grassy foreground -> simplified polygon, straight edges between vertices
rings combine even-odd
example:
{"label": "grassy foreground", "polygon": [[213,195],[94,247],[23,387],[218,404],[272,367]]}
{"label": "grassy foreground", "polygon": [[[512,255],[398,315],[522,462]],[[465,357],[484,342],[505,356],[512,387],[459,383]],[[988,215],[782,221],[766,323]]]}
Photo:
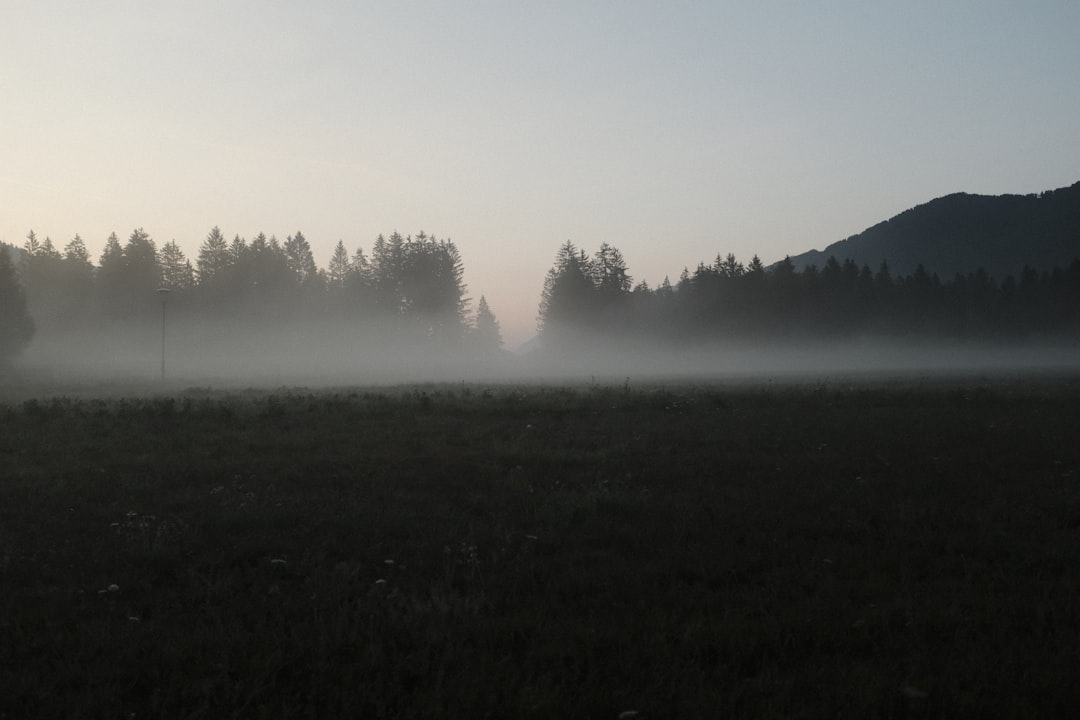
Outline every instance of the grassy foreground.
{"label": "grassy foreground", "polygon": [[1080,710],[1080,386],[958,383],[945,385],[666,388],[423,388],[366,392],[184,393],[159,398],[28,401],[0,408],[0,717],[311,718],[350,717],[638,717],[1065,717]]}

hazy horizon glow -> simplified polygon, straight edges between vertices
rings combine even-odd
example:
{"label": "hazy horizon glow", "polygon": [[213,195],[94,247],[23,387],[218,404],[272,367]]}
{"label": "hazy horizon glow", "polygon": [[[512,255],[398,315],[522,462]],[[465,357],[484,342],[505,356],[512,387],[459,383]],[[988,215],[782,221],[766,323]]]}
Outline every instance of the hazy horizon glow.
{"label": "hazy horizon glow", "polygon": [[931,198],[957,191],[991,194],[1036,192],[1080,181],[1078,3],[1057,0],[1026,3],[980,2],[847,3],[823,8],[799,3],[498,3],[232,3],[40,2],[12,1],[0,30],[0,240],[20,247],[30,228],[61,247],[79,232],[96,259],[109,233],[144,227],[159,245],[174,238],[192,261],[211,226],[229,236],[306,234],[322,268],[338,240],[368,250],[377,234],[425,232],[454,240],[463,255],[470,297],[486,296],[512,348],[532,335],[541,284],[559,245],[568,239],[592,252],[604,240],[622,249],[634,278],[655,284],[719,253],[774,260],[834,242]]}

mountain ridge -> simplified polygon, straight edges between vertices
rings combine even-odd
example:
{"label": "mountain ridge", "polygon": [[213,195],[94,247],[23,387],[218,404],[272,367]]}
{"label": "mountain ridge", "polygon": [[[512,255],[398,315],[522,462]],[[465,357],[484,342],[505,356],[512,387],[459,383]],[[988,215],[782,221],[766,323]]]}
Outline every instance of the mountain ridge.
{"label": "mountain ridge", "polygon": [[800,270],[810,265],[822,267],[832,255],[840,262],[850,259],[860,266],[865,265],[876,271],[884,260],[893,274],[908,275],[921,263],[928,273],[936,273],[944,280],[981,269],[998,280],[1020,273],[1025,266],[1044,271],[1066,266],[1080,255],[1080,181],[1070,186],[1028,195],[981,195],[959,192],[939,197],[904,211],[861,232],[817,250],[790,256],[792,263]]}

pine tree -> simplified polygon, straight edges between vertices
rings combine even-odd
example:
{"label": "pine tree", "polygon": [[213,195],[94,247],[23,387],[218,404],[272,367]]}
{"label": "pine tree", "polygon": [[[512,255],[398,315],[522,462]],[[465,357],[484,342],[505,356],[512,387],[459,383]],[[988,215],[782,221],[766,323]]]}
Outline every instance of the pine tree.
{"label": "pine tree", "polygon": [[64,253],[64,258],[70,262],[84,264],[89,267],[92,267],[90,261],[90,254],[84,242],[77,233],[72,240],[65,246]]}
{"label": "pine tree", "polygon": [[188,290],[194,285],[194,272],[191,264],[174,240],[163,245],[159,253],[158,259],[161,270],[162,280],[162,286],[174,290]]}
{"label": "pine tree", "polygon": [[298,231],[294,236],[288,237],[283,247],[289,268],[296,276],[301,285],[313,282],[319,274],[310,245],[302,233]]}
{"label": "pine tree", "polygon": [[77,304],[70,297],[77,288],[69,287],[65,271],[66,267],[63,256],[57,251],[50,238],[46,237],[44,241],[39,241],[32,230],[28,235],[23,259],[22,282],[29,312],[35,319],[39,330],[63,324]]}
{"label": "pine tree", "polygon": [[115,283],[118,276],[122,273],[123,262],[123,250],[114,231],[109,235],[99,260],[98,281],[103,284],[110,285]]}
{"label": "pine tree", "polygon": [[399,315],[402,311],[402,278],[404,251],[404,238],[396,231],[391,234],[389,239],[380,234],[374,242],[370,261],[372,294],[378,311],[388,315]]}
{"label": "pine tree", "polygon": [[31,229],[26,237],[26,241],[24,245],[24,250],[28,256],[34,256],[40,251],[41,245],[34,231]]}
{"label": "pine tree", "polygon": [[96,283],[99,308],[107,315],[115,315],[120,313],[124,303],[123,292],[121,285],[124,269],[124,249],[121,245],[116,233],[112,232],[105,242],[105,247],[102,251],[102,257],[98,258]]}
{"label": "pine tree", "polygon": [[107,315],[115,317],[129,317],[148,314],[154,310],[156,290],[161,286],[161,274],[157,259],[156,246],[148,234],[140,227],[133,231],[125,245],[121,248],[115,234],[111,235],[101,256],[100,267],[97,277],[97,285],[102,308]]}
{"label": "pine tree", "polygon": [[37,253],[37,256],[51,260],[61,260],[63,255],[56,249],[51,239],[47,236],[41,244],[40,248]]}
{"label": "pine tree", "polygon": [[362,248],[358,248],[351,259],[348,272],[345,278],[343,292],[347,296],[350,309],[362,315],[370,315],[376,310],[377,304],[374,288],[372,267]]}
{"label": "pine tree", "polygon": [[215,226],[210,232],[200,248],[197,260],[197,274],[200,285],[205,285],[220,279],[224,279],[227,269],[232,266],[235,259],[230,252],[228,245],[219,228]]}
{"label": "pine tree", "polygon": [[331,292],[335,294],[340,294],[343,290],[347,279],[352,269],[350,259],[347,251],[342,240],[339,239],[332,256],[328,265],[327,278],[328,287]]}
{"label": "pine tree", "polygon": [[92,314],[94,303],[95,277],[93,264],[90,259],[90,254],[82,238],[78,234],[65,246],[62,262],[61,272],[67,308],[64,312],[64,325],[75,326],[85,323]]}
{"label": "pine tree", "polygon": [[546,274],[538,315],[538,329],[541,336],[557,345],[568,335],[576,334],[590,324],[594,313],[595,291],[593,261],[569,240],[558,249],[554,265]]}
{"label": "pine tree", "polygon": [[485,354],[495,354],[503,347],[503,339],[501,335],[501,329],[497,319],[490,309],[485,297],[481,295],[477,308],[474,329],[473,329],[476,347]]}
{"label": "pine tree", "polygon": [[372,267],[362,248],[358,248],[351,259],[349,273],[349,277],[358,277],[366,283],[371,281]]}
{"label": "pine tree", "polygon": [[604,241],[595,255],[592,267],[595,277],[595,284],[602,295],[609,299],[629,292],[632,285],[632,279],[628,273],[626,263],[620,251]]}
{"label": "pine tree", "polygon": [[234,265],[242,261],[248,249],[246,241],[237,234],[229,245],[229,255]]}
{"label": "pine tree", "polygon": [[722,277],[729,278],[736,278],[741,276],[745,273],[745,268],[742,263],[737,260],[735,254],[729,253],[724,260],[718,262],[716,266],[716,270]]}
{"label": "pine tree", "polygon": [[427,337],[447,341],[462,340],[466,327],[466,310],[468,302],[463,276],[463,264],[456,247],[451,240],[439,240],[422,232],[414,238],[406,238],[396,250],[399,254],[398,264],[397,301],[400,314],[419,326]]}
{"label": "pine tree", "polygon": [[274,235],[269,238],[260,231],[243,252],[240,259],[228,272],[229,283],[227,293],[232,303],[237,307],[242,307],[246,313],[254,313],[260,315],[272,315],[279,312],[294,299],[299,280],[290,269],[283,248]]}
{"label": "pine tree", "polygon": [[124,264],[126,277],[133,300],[137,297],[142,301],[144,293],[149,293],[144,296],[153,298],[152,294],[161,284],[161,276],[155,244],[147,232],[140,227],[134,230],[130,236],[124,248]]}

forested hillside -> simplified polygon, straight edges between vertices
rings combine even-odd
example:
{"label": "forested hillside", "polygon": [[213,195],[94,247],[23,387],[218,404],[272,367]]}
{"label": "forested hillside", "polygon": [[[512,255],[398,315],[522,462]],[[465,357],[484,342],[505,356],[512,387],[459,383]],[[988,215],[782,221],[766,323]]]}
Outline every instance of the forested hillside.
{"label": "forested hillside", "polygon": [[831,257],[820,267],[812,264],[799,271],[789,257],[767,270],[756,256],[745,264],[729,253],[685,271],[674,285],[666,278],[655,289],[643,281],[634,285],[622,252],[606,243],[592,256],[569,241],[560,248],[546,278],[538,319],[541,344],[556,349],[630,339],[657,347],[694,345],[833,340],[858,336],[903,338],[1008,341],[1080,337],[1080,259],[1075,258],[1066,266],[1040,272],[1029,267],[999,283],[981,269],[943,279],[919,265],[910,274],[894,274],[887,262],[874,267]]}
{"label": "forested hillside", "polygon": [[842,262],[850,259],[858,266],[868,265],[873,269],[886,261],[895,274],[911,274],[920,263],[927,272],[945,278],[974,272],[980,268],[999,283],[1009,275],[1020,275],[1026,266],[1040,272],[1066,266],[1080,254],[1080,186],[1079,182],[1072,186],[1039,194],[986,196],[958,193],[939,198],[911,209],[824,249],[791,256],[792,263],[799,271],[813,264],[821,268],[831,256]]}
{"label": "forested hillside", "polygon": [[823,250],[790,257],[767,268],[755,257],[745,263],[729,253],[685,270],[674,284],[666,277],[655,289],[643,281],[634,284],[626,260],[618,249],[604,243],[592,256],[569,241],[561,247],[547,276],[537,324],[544,345],[554,347],[594,343],[603,339],[643,339],[650,344],[727,343],[841,338],[858,336],[997,341],[1080,337],[1080,182],[1072,186],[1035,195],[990,197],[958,193],[921,205]]}

